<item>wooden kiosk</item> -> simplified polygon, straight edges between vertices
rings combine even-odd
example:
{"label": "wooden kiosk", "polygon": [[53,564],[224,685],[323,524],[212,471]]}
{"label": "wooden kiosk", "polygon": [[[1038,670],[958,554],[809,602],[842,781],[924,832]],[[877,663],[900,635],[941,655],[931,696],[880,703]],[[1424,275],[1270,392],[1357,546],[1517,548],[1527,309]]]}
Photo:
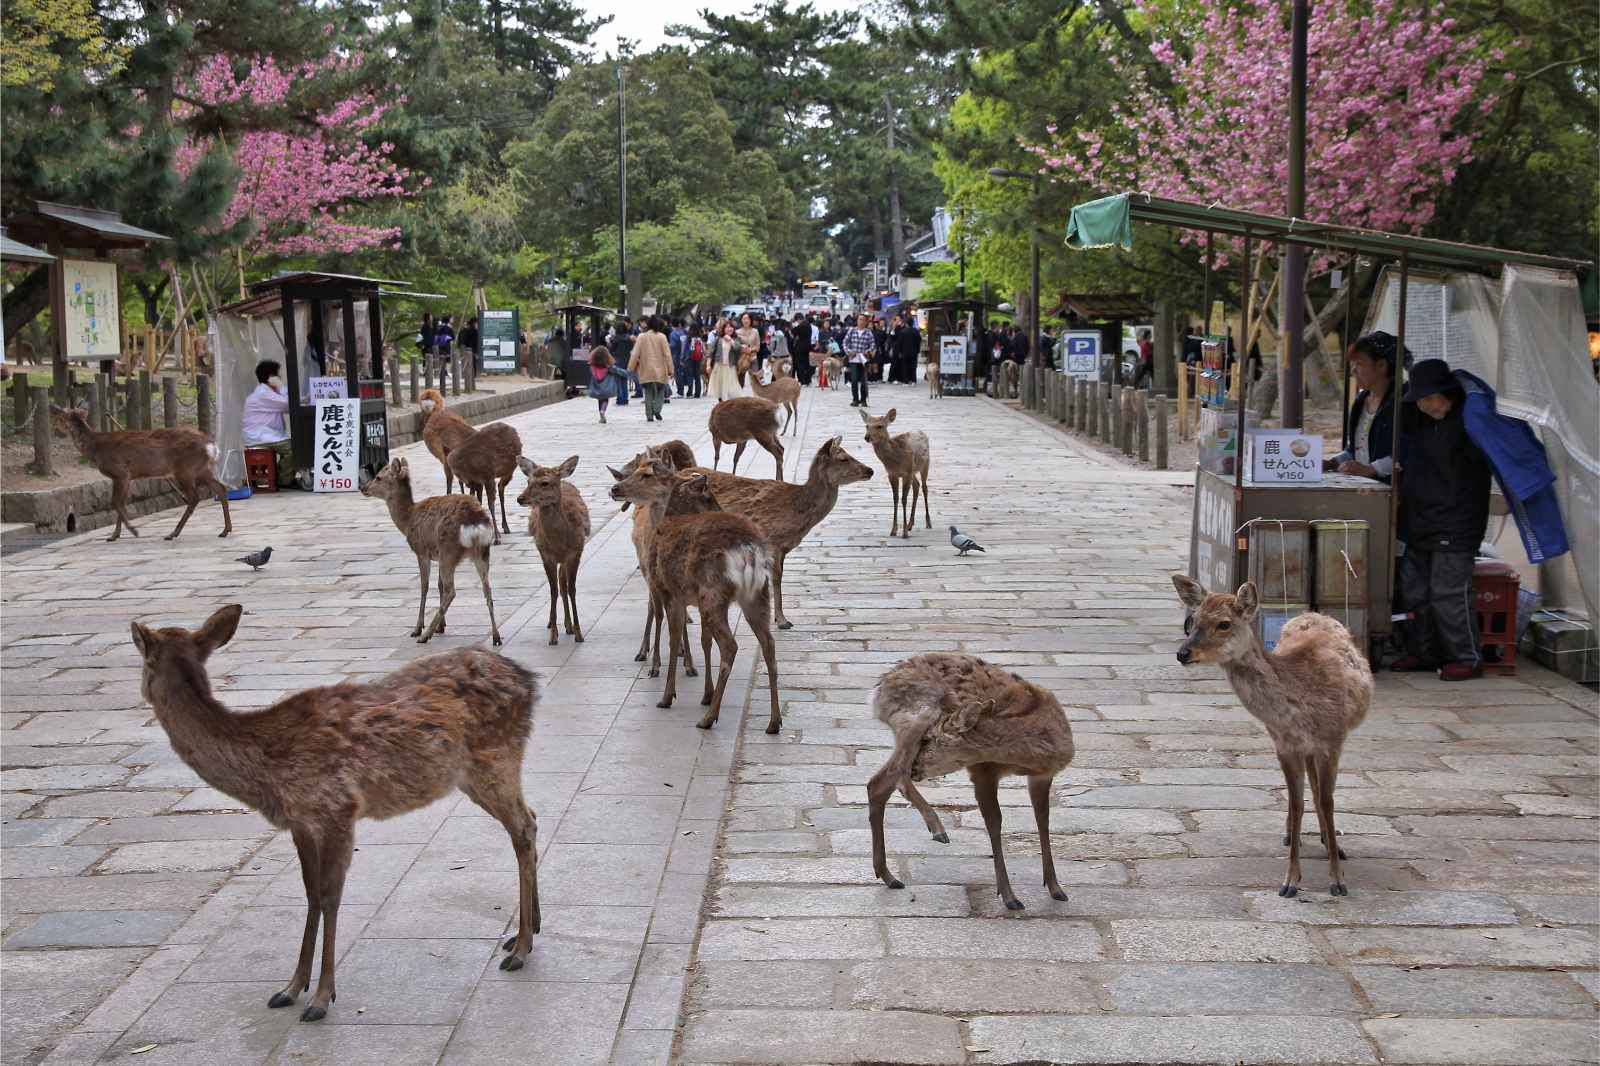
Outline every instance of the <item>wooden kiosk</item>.
{"label": "wooden kiosk", "polygon": [[565,338],[568,346],[566,356],[560,368],[560,374],[565,386],[565,394],[569,399],[587,389],[590,377],[587,351],[581,352],[572,348],[572,340],[581,319],[587,319],[592,333],[598,335],[602,330],[605,319],[617,313],[613,309],[582,303],[575,303],[554,308],[552,312],[560,317]]}
{"label": "wooden kiosk", "polygon": [[[927,300],[917,301],[917,310],[925,314],[927,338],[923,350],[937,367],[941,337],[958,334],[959,323],[964,319],[968,322],[968,330],[963,334],[970,342],[975,338],[980,338],[986,333],[988,313],[998,309],[997,305],[981,300],[965,298]],[[963,374],[940,373],[943,380],[943,396],[974,396],[977,390],[974,375],[974,361],[969,354]]]}

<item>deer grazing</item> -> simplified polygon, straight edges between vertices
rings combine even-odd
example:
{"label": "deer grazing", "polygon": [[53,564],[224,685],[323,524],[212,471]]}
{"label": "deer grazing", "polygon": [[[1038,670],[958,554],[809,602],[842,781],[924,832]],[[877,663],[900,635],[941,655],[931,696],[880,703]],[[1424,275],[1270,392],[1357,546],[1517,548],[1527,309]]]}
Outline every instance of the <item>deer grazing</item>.
{"label": "deer grazing", "polygon": [[505,491],[515,474],[522,445],[517,431],[506,423],[497,422],[475,431],[449,452],[444,462],[448,479],[450,473],[480,501],[487,495],[487,508],[493,526],[495,519],[495,500],[497,491],[500,506],[499,527],[495,528],[494,543],[500,544],[500,528],[510,532],[505,503]]}
{"label": "deer grazing", "polygon": [[474,435],[477,431],[458,415],[447,408],[444,397],[438,389],[427,389],[418,397],[426,418],[422,434],[425,446],[443,468],[445,477],[445,493],[450,494],[453,489],[453,475],[448,459],[451,452],[458,448]]}
{"label": "deer grazing", "polygon": [[1219,663],[1245,709],[1263,724],[1273,742],[1287,786],[1286,844],[1289,849],[1289,866],[1279,896],[1295,897],[1301,880],[1299,849],[1304,804],[1302,787],[1309,772],[1312,798],[1328,855],[1332,895],[1347,895],[1334,820],[1334,792],[1340,757],[1346,738],[1366,717],[1374,687],[1372,672],[1348,630],[1334,618],[1314,613],[1301,614],[1284,624],[1275,650],[1267,651],[1255,630],[1259,596],[1253,582],[1242,585],[1235,594],[1210,594],[1194,579],[1175,573],[1170,576],[1188,615],[1184,626],[1187,637],[1176,652],[1179,663]]}
{"label": "deer grazing", "polygon": [[557,603],[559,599],[566,631],[578,643],[585,642],[576,605],[576,577],[586,542],[591,533],[591,522],[588,509],[576,487],[568,480],[580,460],[575,454],[556,467],[542,467],[525,458],[517,458],[517,464],[528,478],[528,484],[518,498],[519,504],[530,507],[529,530],[537,545],[550,587],[549,644],[558,644]]}
{"label": "deer grazing", "polygon": [[927,483],[930,461],[930,448],[927,436],[918,430],[891,436],[887,428],[896,418],[896,410],[891,408],[884,416],[873,418],[862,408],[859,413],[866,427],[865,439],[872,447],[885,468],[891,490],[893,514],[890,537],[899,534],[908,539],[915,515],[919,486],[922,499],[926,527],[932,529]]}
{"label": "deer grazing", "polygon": [[[489,614],[493,645],[500,646],[502,642],[496,621],[489,579],[490,548],[494,538],[493,521],[483,508],[466,495],[442,495],[415,502],[406,459],[396,458],[360,491],[366,496],[385,500],[395,526],[403,533],[419,564],[420,594],[417,622],[410,635],[423,644],[445,629],[447,610],[455,597],[455,572],[463,556],[470,559],[478,573]],[[439,562],[439,607],[425,631],[423,627],[431,562]]]}
{"label": "deer grazing", "polygon": [[723,509],[745,515],[760,529],[772,552],[772,579],[775,620],[779,629],[793,628],[783,610],[782,580],[787,555],[829,514],[837,502],[840,486],[872,478],[872,469],[849,454],[837,436],[823,443],[814,456],[805,481],[799,484],[746,478],[727,473],[705,472],[710,475],[712,492]]}
{"label": "deer grazing", "polygon": [[386,819],[423,807],[458,788],[504,826],[510,836],[520,876],[517,934],[505,942],[501,970],[522,969],[540,926],[535,816],[524,800],[520,774],[536,696],[536,676],[500,655],[483,649],[459,649],[415,660],[376,681],[303,690],[259,711],[233,711],[214,698],[205,665],[210,654],[233,638],[243,609],[237,604],[218,609],[195,631],[132,624],[132,641],[143,659],[141,689],[179,757],[209,785],[255,809],[276,828],[290,830],[300,861],[307,899],[307,914],[298,962],[287,984],[269,998],[268,1007],[288,1007],[309,987],[319,922],[323,925],[323,949],[317,987],[300,1020],[322,1020],[335,997],[336,924],[358,818]]}
{"label": "deer grazing", "polygon": [[775,458],[777,466],[776,480],[783,481],[784,449],[778,438],[781,422],[776,404],[755,396],[730,398],[717,403],[710,413],[708,424],[714,447],[714,470],[720,462],[720,447],[726,443],[737,444],[732,462],[735,469],[747,443],[753,440]]}
{"label": "deer grazing", "polygon": [[966,768],[990,839],[998,893],[1009,910],[1024,909],[1011,888],[1003,855],[998,783],[1004,776],[1026,776],[1040,842],[1044,885],[1056,901],[1068,900],[1056,879],[1050,836],[1049,810],[1052,781],[1074,758],[1073,733],[1063,710],[1052,693],[981,659],[958,653],[929,653],[904,660],[882,675],[872,698],[873,714],[892,729],[896,742],[891,756],[867,784],[874,873],[892,890],[905,887],[888,869],[883,828],[885,804],[897,787],[918,810],[936,842],[949,842],[940,818],[913,783]]}
{"label": "deer grazing", "polygon": [[[738,648],[728,621],[728,606],[736,600],[761,649],[769,679],[770,713],[766,733],[775,735],[781,728],[774,641],[771,633],[768,582],[771,554],[759,530],[746,518],[728,511],[666,516],[667,506],[682,477],[697,491],[704,492],[709,481],[701,471],[682,476],[662,462],[651,461],[612,486],[612,497],[654,510],[656,517],[648,576],[652,597],[665,611],[670,634],[667,677],[659,708],[669,708],[675,696],[676,664],[687,641],[686,610],[691,602],[699,609],[706,670],[703,704],[708,707],[697,726],[709,729],[716,723]],[[714,689],[710,669],[711,640],[716,639],[719,651],[719,670]]]}
{"label": "deer grazing", "polygon": [[[785,420],[780,436],[787,432],[794,421],[801,390],[799,382],[792,377],[780,376],[775,368],[773,381],[769,384],[762,384],[758,376],[751,377],[751,388],[755,396],[779,406],[785,410]],[[799,427],[794,427],[797,435]]]}
{"label": "deer grazing", "polygon": [[218,453],[215,445],[200,431],[184,428],[167,428],[139,431],[97,432],[90,427],[86,410],[51,405],[50,414],[56,427],[70,436],[81,455],[112,481],[112,504],[118,519],[108,542],[118,540],[124,526],[135,537],[139,536],[126,511],[131,481],[138,478],[171,477],[177,484],[187,506],[173,531],[163,539],[172,540],[179,536],[200,501],[199,486],[204,484],[221,504],[225,526],[219,537],[227,537],[232,529],[226,487],[214,476],[213,465]]}

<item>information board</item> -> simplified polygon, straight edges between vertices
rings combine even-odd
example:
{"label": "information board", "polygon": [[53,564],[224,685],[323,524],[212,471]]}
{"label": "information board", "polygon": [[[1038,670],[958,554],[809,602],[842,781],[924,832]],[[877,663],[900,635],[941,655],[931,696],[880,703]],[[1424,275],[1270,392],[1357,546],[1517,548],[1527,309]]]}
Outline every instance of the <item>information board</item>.
{"label": "information board", "polygon": [[65,350],[67,359],[113,358],[121,354],[120,319],[118,297],[118,269],[116,263],[86,260],[64,259],[60,265],[64,290]]}
{"label": "information board", "polygon": [[1098,331],[1068,331],[1061,336],[1065,362],[1063,369],[1071,377],[1094,381],[1099,379],[1102,336]]}
{"label": "information board", "polygon": [[942,335],[940,339],[939,370],[940,375],[963,376],[966,372],[967,338],[962,335]]}
{"label": "information board", "polygon": [[320,400],[316,405],[313,465],[314,469],[314,492],[355,492],[359,486],[358,426],[360,415],[360,401],[348,399]]}
{"label": "information board", "polygon": [[486,310],[479,313],[480,351],[483,370],[487,373],[511,373],[518,369],[519,312],[515,309],[505,310]]}

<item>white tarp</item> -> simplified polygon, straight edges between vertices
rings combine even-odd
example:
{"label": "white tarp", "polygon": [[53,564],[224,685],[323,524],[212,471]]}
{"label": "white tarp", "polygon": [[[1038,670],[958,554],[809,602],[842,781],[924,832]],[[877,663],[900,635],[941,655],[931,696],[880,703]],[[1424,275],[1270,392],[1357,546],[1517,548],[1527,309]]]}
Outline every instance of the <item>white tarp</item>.
{"label": "white tarp", "polygon": [[216,399],[217,421],[213,436],[219,452],[217,477],[228,487],[236,488],[245,481],[242,433],[243,404],[256,385],[255,366],[263,359],[283,360],[284,349],[279,322],[270,317],[247,317],[229,314],[218,314],[211,317],[215,338],[212,350],[216,352]]}

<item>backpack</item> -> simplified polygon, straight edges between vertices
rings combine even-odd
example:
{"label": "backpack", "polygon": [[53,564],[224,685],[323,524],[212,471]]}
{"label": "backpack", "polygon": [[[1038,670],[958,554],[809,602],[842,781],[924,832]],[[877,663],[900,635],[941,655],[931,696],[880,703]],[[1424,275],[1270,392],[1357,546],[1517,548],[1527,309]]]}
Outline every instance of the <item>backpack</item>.
{"label": "backpack", "polygon": [[690,355],[690,359],[695,362],[699,362],[703,360],[705,349],[704,342],[697,338],[691,341]]}

